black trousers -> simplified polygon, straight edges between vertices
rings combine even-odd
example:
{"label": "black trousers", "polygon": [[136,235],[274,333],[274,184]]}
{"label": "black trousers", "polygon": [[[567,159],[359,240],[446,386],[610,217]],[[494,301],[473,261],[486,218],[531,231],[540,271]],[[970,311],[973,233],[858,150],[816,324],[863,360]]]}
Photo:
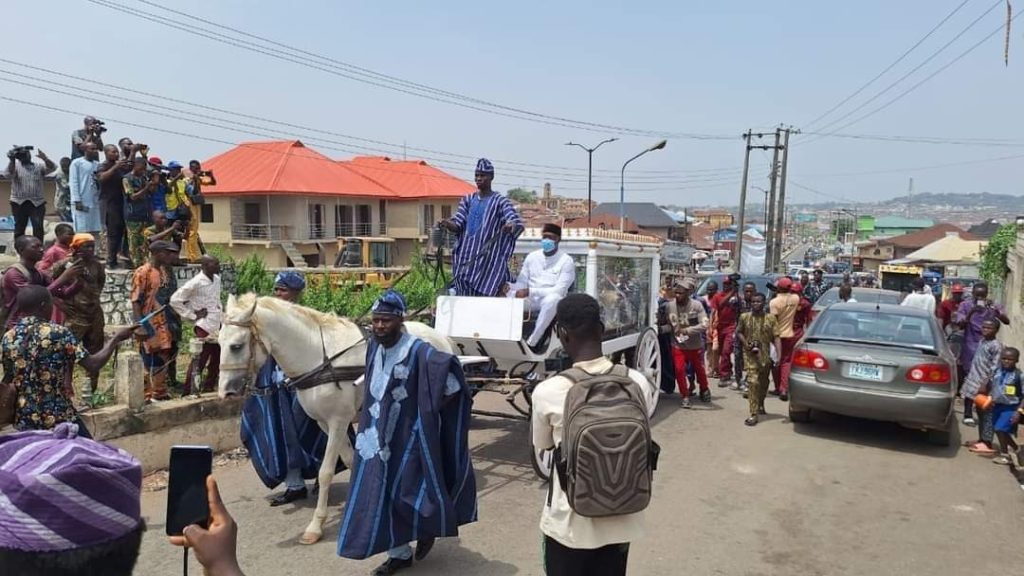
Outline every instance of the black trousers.
{"label": "black trousers", "polygon": [[550,537],[544,536],[544,560],[545,572],[547,576],[625,576],[626,572],[629,548],[629,543],[613,544],[595,549],[575,549],[566,547]]}
{"label": "black trousers", "polygon": [[123,247],[126,243],[126,227],[122,205],[111,203],[106,205],[105,216],[105,221],[107,237],[107,264],[112,266],[117,264],[117,254],[123,251]]}
{"label": "black trousers", "polygon": [[14,239],[24,235],[29,221],[31,220],[34,235],[42,241],[44,237],[45,232],[43,223],[46,207],[45,203],[38,206],[29,201],[24,201],[19,204],[10,201],[11,211],[15,221]]}

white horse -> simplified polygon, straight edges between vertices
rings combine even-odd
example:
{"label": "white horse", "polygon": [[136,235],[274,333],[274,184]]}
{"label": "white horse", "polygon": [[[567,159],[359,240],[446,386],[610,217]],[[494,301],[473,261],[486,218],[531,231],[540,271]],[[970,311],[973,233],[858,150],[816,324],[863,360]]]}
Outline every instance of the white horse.
{"label": "white horse", "polygon": [[[354,374],[353,368],[364,369],[367,337],[357,325],[349,320],[303,307],[280,299],[247,294],[237,298],[229,297],[223,325],[218,338],[221,348],[219,391],[220,398],[243,394],[248,377],[254,377],[269,355],[273,357],[287,377],[295,379],[319,368],[325,359],[341,353],[331,364]],[[307,414],[316,421],[328,436],[323,462],[318,473],[319,491],[316,509],[313,518],[300,539],[302,544],[312,544],[320,540],[324,521],[327,514],[328,494],[338,458],[351,470],[353,459],[353,450],[347,432],[349,425],[357,420],[365,389],[353,380],[319,385],[297,391],[298,401]],[[421,323],[405,322],[405,328],[409,333],[431,344],[435,349],[451,354],[453,349],[450,343],[431,328]]]}

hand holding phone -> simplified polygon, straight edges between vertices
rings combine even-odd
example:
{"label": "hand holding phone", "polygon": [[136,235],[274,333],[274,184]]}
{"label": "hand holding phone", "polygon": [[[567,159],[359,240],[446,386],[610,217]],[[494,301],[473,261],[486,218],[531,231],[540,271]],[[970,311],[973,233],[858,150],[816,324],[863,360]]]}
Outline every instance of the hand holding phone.
{"label": "hand holding phone", "polygon": [[219,576],[236,576],[242,574],[237,561],[237,526],[224,505],[215,479],[210,475],[206,480],[206,493],[210,516],[210,524],[208,529],[194,525],[186,526],[182,536],[172,536],[169,541],[175,546],[187,546],[194,549],[196,558],[206,570],[207,574]]}
{"label": "hand holding phone", "polygon": [[173,446],[171,450],[168,483],[168,493],[166,523],[166,535],[171,536],[181,536],[185,527],[194,524],[204,527],[209,526],[210,512],[205,479],[212,474],[212,449],[207,446]]}

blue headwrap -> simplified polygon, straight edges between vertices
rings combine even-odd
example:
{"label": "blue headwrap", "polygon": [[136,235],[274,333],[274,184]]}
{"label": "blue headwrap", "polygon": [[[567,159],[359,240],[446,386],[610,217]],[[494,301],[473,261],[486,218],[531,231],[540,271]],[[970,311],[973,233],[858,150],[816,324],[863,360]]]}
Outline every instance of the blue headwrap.
{"label": "blue headwrap", "polygon": [[306,282],[302,274],[294,271],[281,271],[276,275],[274,283],[275,287],[280,286],[295,291],[299,291],[304,290],[306,286]]}
{"label": "blue headwrap", "polygon": [[476,172],[492,174],[494,173],[494,169],[493,164],[487,158],[482,158],[477,161],[476,167]]}
{"label": "blue headwrap", "polygon": [[406,303],[404,297],[396,291],[392,290],[387,290],[377,299],[372,308],[372,313],[377,314],[393,315],[402,318],[406,311]]}

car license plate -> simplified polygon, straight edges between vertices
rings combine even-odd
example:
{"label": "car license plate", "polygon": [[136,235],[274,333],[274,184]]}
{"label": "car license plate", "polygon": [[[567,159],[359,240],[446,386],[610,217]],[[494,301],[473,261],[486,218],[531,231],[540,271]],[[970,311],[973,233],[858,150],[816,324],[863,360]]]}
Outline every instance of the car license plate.
{"label": "car license plate", "polygon": [[849,376],[853,378],[872,381],[882,381],[882,367],[878,365],[858,363],[851,363],[849,371]]}

